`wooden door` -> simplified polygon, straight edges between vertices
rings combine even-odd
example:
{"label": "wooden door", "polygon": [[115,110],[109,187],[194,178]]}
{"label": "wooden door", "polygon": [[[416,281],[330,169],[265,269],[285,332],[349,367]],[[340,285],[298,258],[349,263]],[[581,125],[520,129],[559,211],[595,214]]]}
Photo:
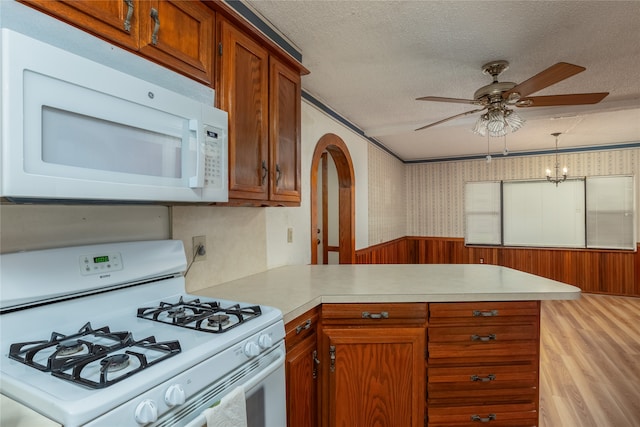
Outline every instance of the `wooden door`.
{"label": "wooden door", "polygon": [[237,29],[229,22],[220,20],[220,36],[221,46],[219,86],[217,93],[220,108],[228,112],[229,116],[228,142],[229,146],[229,198],[236,199],[266,200],[268,196],[269,164],[268,151],[268,52],[256,42]]}
{"label": "wooden door", "polygon": [[215,12],[201,2],[195,1],[155,0],[155,1],[140,1],[140,53],[166,66],[200,81],[209,84],[213,81],[213,64]]}
{"label": "wooden door", "polygon": [[136,51],[139,43],[139,8],[140,4],[138,0],[111,0],[89,1],[62,1],[40,0],[19,0],[23,3],[41,10],[102,38]]}
{"label": "wooden door", "polygon": [[270,57],[270,102],[269,106],[270,122],[270,174],[269,199],[277,201],[300,202],[301,194],[301,171],[300,167],[301,161],[300,151],[301,145],[300,133],[301,113],[301,81],[299,72],[288,67],[274,57]]}
{"label": "wooden door", "polygon": [[425,396],[424,392],[425,344],[425,335],[424,328],[366,327],[368,328],[324,328],[323,333],[321,360],[323,360],[323,427],[368,427],[372,426],[385,427],[418,427],[424,425]]}

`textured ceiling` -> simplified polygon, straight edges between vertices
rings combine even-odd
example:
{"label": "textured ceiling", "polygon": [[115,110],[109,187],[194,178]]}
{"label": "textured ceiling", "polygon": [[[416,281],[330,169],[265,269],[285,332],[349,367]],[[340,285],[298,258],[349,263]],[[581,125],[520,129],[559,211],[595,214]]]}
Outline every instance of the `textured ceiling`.
{"label": "textured ceiling", "polygon": [[[549,95],[568,93],[611,92],[600,104],[580,107],[518,108],[518,113],[527,121],[522,129],[505,139],[511,153],[553,149],[553,132],[561,132],[560,148],[640,142],[640,1],[347,1],[258,0],[245,2],[296,46],[303,53],[303,64],[312,72],[303,78],[304,90],[350,121],[405,161],[480,155],[487,154],[487,139],[470,132],[478,114],[454,120],[416,133],[413,129],[476,108],[472,105],[416,101],[416,97],[435,96],[471,99],[478,88],[491,83],[491,77],[482,73],[482,64],[501,58],[511,63],[498,80],[519,83],[560,61],[584,66],[588,70],[534,94]],[[504,138],[490,138],[490,149],[493,154],[503,152]]]}

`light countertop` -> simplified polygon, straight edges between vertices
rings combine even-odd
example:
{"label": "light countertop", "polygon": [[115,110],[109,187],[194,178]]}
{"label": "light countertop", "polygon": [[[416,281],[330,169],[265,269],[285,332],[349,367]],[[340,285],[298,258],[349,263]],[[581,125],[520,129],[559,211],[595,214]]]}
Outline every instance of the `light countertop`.
{"label": "light countertop", "polygon": [[580,289],[574,286],[505,267],[483,264],[378,264],[374,265],[305,265],[281,267],[193,292],[198,295],[277,307],[283,312],[285,323],[302,314],[321,303],[435,302],[491,301],[546,300],[559,300],[576,299],[580,298]]}

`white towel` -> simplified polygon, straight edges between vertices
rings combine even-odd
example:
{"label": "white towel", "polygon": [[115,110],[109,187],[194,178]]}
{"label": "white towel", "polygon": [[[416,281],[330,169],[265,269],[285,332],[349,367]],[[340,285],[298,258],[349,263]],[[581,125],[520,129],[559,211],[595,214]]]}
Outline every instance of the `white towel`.
{"label": "white towel", "polygon": [[207,421],[207,427],[247,427],[246,401],[245,396],[244,389],[241,385],[230,392],[230,393],[222,398],[219,404],[212,408],[205,410],[204,414]]}

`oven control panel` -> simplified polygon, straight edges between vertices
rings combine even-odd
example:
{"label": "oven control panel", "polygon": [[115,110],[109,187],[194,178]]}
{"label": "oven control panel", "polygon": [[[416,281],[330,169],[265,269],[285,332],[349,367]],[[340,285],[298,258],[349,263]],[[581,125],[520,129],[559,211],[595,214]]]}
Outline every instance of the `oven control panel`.
{"label": "oven control panel", "polygon": [[103,274],[109,272],[121,270],[123,269],[122,258],[121,254],[117,252],[113,252],[109,253],[106,253],[83,255],[79,257],[79,262],[81,274],[84,275]]}

